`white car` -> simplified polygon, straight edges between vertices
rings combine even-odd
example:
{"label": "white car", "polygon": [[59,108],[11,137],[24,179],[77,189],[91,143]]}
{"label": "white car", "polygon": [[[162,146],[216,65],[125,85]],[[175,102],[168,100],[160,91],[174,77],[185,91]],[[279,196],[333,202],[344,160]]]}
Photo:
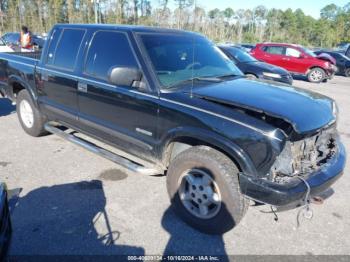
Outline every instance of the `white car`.
{"label": "white car", "polygon": [[0,41],[0,52],[14,52],[14,50],[8,46],[6,44],[1,38]]}

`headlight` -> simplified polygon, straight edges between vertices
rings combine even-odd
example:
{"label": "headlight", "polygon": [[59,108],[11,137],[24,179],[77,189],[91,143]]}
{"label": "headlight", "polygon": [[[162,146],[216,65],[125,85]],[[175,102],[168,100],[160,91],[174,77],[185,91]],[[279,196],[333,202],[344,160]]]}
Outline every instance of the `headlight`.
{"label": "headlight", "polygon": [[265,72],[263,72],[263,75],[267,77],[274,78],[281,78],[281,75],[280,74]]}
{"label": "headlight", "polygon": [[328,68],[332,67],[330,66],[332,65],[328,62],[325,62],[325,66]]}

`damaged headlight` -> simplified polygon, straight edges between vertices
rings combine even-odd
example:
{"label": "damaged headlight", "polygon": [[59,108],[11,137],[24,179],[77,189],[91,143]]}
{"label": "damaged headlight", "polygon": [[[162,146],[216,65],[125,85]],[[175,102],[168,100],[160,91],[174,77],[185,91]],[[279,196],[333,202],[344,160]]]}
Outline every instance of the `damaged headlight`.
{"label": "damaged headlight", "polygon": [[283,174],[292,175],[294,171],[292,166],[293,158],[292,151],[291,142],[287,141],[284,148],[278,157],[277,157],[275,162],[270,171],[272,178],[275,179],[278,174]]}
{"label": "damaged headlight", "polygon": [[329,128],[329,129],[320,131],[319,133],[314,136],[306,138],[302,140],[291,142],[287,141],[284,148],[280,154],[276,159],[270,171],[270,177],[273,181],[281,183],[292,176],[308,174],[317,170],[331,158],[335,154],[337,147],[336,139],[339,138],[335,128]]}

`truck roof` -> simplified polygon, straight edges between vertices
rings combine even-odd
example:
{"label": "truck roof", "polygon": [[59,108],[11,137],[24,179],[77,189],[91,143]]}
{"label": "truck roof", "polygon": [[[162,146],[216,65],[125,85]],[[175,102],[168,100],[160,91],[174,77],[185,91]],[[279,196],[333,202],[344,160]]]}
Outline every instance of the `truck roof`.
{"label": "truck roof", "polygon": [[182,30],[157,27],[146,26],[138,25],[130,25],[108,24],[57,24],[53,27],[55,28],[59,27],[70,28],[80,28],[93,29],[97,30],[98,29],[102,29],[107,30],[105,29],[116,30],[124,31],[139,32],[162,33],[168,33],[175,34],[173,33],[182,34],[187,34],[191,35],[204,36],[201,34],[189,31]]}

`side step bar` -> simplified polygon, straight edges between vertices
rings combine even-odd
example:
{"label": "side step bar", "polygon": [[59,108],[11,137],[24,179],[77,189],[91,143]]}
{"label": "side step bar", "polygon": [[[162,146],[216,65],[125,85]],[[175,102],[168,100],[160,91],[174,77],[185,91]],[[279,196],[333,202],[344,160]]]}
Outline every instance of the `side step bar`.
{"label": "side step bar", "polygon": [[139,164],[124,157],[107,150],[101,147],[74,135],[63,131],[53,124],[49,123],[45,123],[45,130],[73,143],[88,150],[117,164],[133,172],[145,174],[150,175],[160,174],[161,172],[159,169],[149,168]]}

